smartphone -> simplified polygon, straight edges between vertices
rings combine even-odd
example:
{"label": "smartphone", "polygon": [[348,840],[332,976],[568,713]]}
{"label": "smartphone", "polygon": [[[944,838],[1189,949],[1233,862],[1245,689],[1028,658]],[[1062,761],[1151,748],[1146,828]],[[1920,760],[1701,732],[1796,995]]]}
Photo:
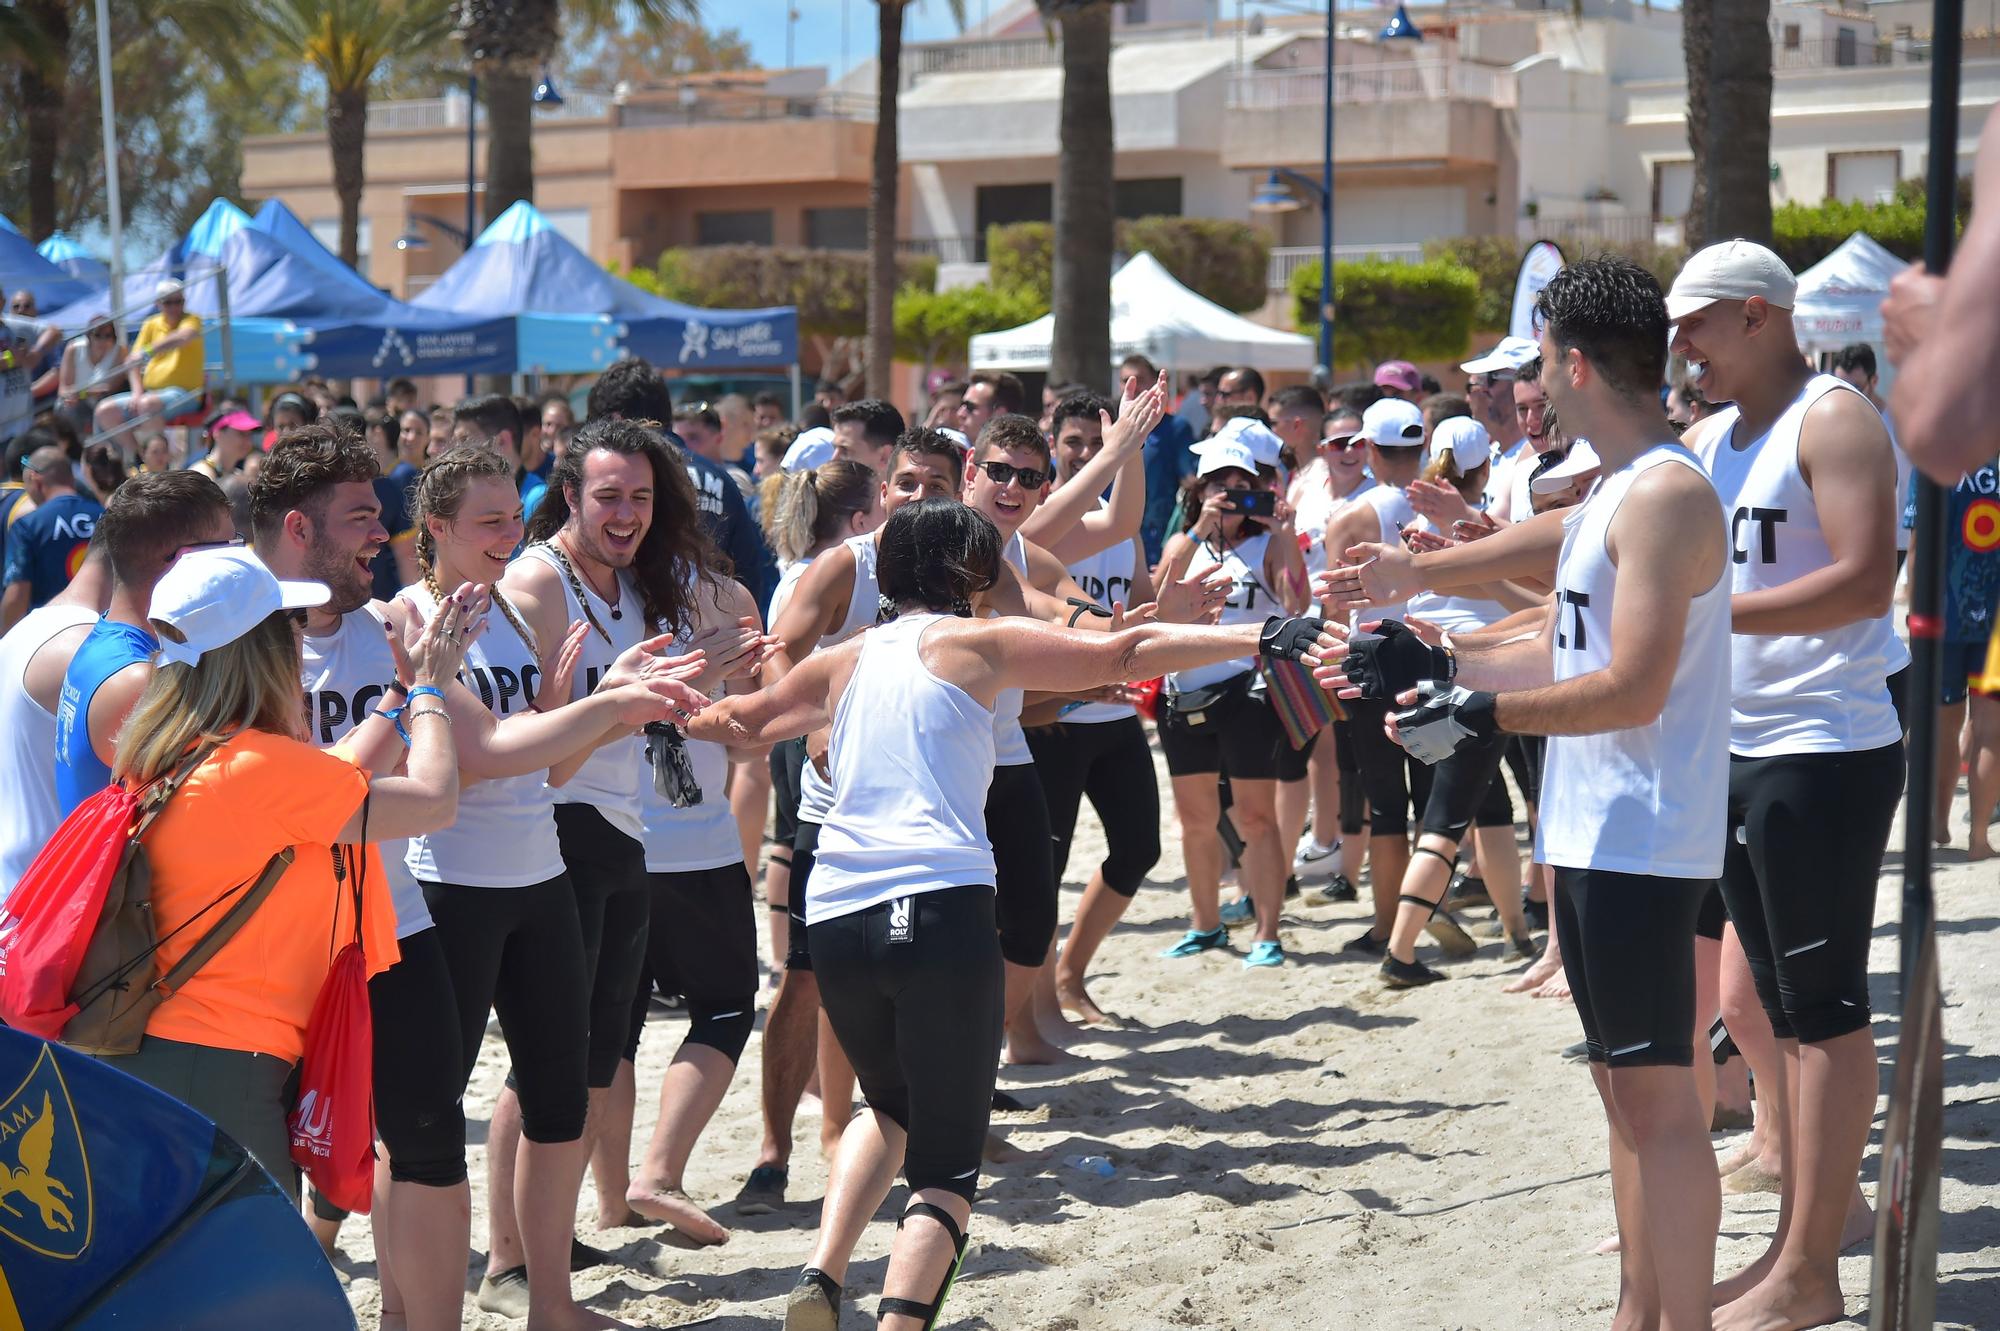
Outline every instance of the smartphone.
{"label": "smartphone", "polygon": [[1268,490],[1233,490],[1226,491],[1226,506],[1230,511],[1237,512],[1249,517],[1269,518],[1275,515],[1276,493]]}

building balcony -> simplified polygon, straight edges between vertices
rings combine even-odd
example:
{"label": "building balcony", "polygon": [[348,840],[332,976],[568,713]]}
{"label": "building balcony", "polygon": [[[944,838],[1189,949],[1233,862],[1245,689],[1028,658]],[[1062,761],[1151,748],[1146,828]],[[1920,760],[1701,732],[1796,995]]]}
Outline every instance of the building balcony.
{"label": "building balcony", "polygon": [[[1269,252],[1267,286],[1272,295],[1283,295],[1289,292],[1291,278],[1298,269],[1308,264],[1317,264],[1321,258],[1320,246],[1274,246]],[[1414,242],[1373,245],[1334,245],[1333,262],[1380,261],[1402,263],[1419,263],[1423,257],[1423,244]]]}
{"label": "building balcony", "polygon": [[[1335,164],[1448,167],[1474,165],[1491,167],[1498,161],[1502,141],[1498,112],[1514,104],[1513,80],[1505,69],[1459,61],[1402,61],[1340,66],[1334,71]],[[1319,162],[1322,154],[1326,78],[1320,69],[1249,70],[1232,76],[1224,119],[1221,152],[1225,166],[1237,169]]]}

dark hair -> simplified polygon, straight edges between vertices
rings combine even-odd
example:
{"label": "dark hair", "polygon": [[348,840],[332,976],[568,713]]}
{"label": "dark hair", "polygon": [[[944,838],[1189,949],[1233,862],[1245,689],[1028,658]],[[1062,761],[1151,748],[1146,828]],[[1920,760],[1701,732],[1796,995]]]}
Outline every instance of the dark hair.
{"label": "dark hair", "polygon": [[1663,292],[1655,275],[1627,258],[1606,255],[1572,262],[1557,272],[1538,296],[1535,308],[1545,325],[1551,342],[1561,351],[1577,350],[1590,362],[1612,390],[1631,401],[1657,397],[1665,372],[1669,322]]}
{"label": "dark hair", "polygon": [[414,398],[418,390],[413,380],[406,377],[398,377],[390,380],[386,386],[385,402],[387,396],[406,394]]}
{"label": "dark hair", "polygon": [[1141,354],[1133,353],[1123,358],[1119,363],[1118,368],[1121,372],[1135,366],[1143,367],[1143,377],[1149,384],[1158,378],[1159,368],[1147,357]]}
{"label": "dark hair", "polygon": [[1354,418],[1358,423],[1362,416],[1362,413],[1336,400],[1322,416],[1321,425],[1322,436],[1325,436],[1328,423],[1337,418]]}
{"label": "dark hair", "polygon": [[663,428],[671,422],[674,413],[671,393],[665,382],[644,358],[630,357],[616,362],[604,372],[590,388],[586,401],[586,422],[614,416],[631,421],[649,421]]}
{"label": "dark hair", "polygon": [[302,511],[316,522],[323,516],[331,487],[341,483],[371,482],[381,474],[377,458],[361,437],[330,424],[315,424],[291,428],[278,438],[263,463],[251,492],[252,534],[260,540],[274,535],[281,527],[287,512]]}
{"label": "dark hair", "polygon": [[899,458],[906,455],[941,459],[948,463],[954,492],[962,486],[966,461],[966,450],[950,437],[935,429],[923,427],[915,427],[905,431],[897,440],[889,460],[889,469],[892,474]]}
{"label": "dark hair", "polygon": [[1871,380],[1877,377],[1877,359],[1873,347],[1865,342],[1855,342],[1842,347],[1832,358],[1832,368],[1836,370],[1859,371]]}
{"label": "dark hair", "polygon": [[[491,449],[461,444],[450,449],[430,463],[411,488],[410,500],[415,552],[420,570],[420,580],[439,604],[446,595],[436,576],[436,539],[429,529],[429,520],[433,517],[448,521],[456,517],[471,480],[489,476],[513,484],[513,471],[507,462]],[[491,590],[493,602],[531,650],[540,653],[536,638],[511,602],[496,584]]]}
{"label": "dark hair", "polygon": [[580,429],[552,473],[527,529],[526,538],[531,544],[549,541],[570,522],[573,496],[581,496],[588,456],[599,451],[647,459],[654,475],[654,509],[650,525],[636,552],[631,569],[648,623],[655,631],[688,632],[696,620],[695,580],[712,583],[731,572],[728,561],[713,544],[701,515],[688,472],[660,432],[645,421],[596,418]]}
{"label": "dark hair", "polygon": [[122,455],[116,445],[106,442],[85,445],[82,465],[89,483],[100,499],[107,499],[129,478]]}
{"label": "dark hair", "polygon": [[836,394],[844,399],[846,395],[845,389],[839,380],[828,378],[821,378],[816,381],[814,389],[815,394],[825,393]]}
{"label": "dark hair", "polygon": [[984,384],[993,388],[993,407],[996,412],[1018,414],[1025,408],[1027,398],[1025,387],[1017,376],[1005,371],[981,371],[970,376],[968,386]]}
{"label": "dark hair", "polygon": [[972,597],[991,588],[998,579],[1001,562],[1001,541],[996,528],[985,515],[953,499],[937,497],[905,504],[892,515],[881,534],[877,558],[877,574],[885,618],[893,618],[894,608],[910,602],[934,611],[970,616]]}
{"label": "dark hair", "polygon": [[1300,384],[1279,389],[1272,397],[1272,412],[1305,411],[1313,415],[1323,418],[1326,412],[1327,404],[1325,397],[1312,385]]}
{"label": "dark hair", "polygon": [[523,421],[519,405],[509,396],[498,394],[487,394],[462,400],[454,410],[454,424],[473,424],[490,439],[505,433],[509,434],[517,450],[523,442]]}
{"label": "dark hair", "polygon": [[699,422],[708,430],[718,433],[723,429],[719,413],[709,404],[701,402],[683,404],[675,409],[673,416],[674,423],[691,422]]}
{"label": "dark hair", "polygon": [[205,538],[216,513],[231,513],[229,501],[219,486],[202,472],[188,470],[138,474],[119,486],[106,502],[97,529],[118,582],[137,586],[157,578],[179,549]]}
{"label": "dark hair", "polygon": [[1222,378],[1228,371],[1230,367],[1226,366],[1217,366],[1201,374],[1196,381],[1198,385],[1211,388],[1218,388]]}
{"label": "dark hair", "polygon": [[1441,383],[1432,375],[1426,373],[1419,375],[1419,387],[1421,392],[1427,396],[1438,394],[1442,389]]}
{"label": "dark hair", "polygon": [[1046,462],[1050,456],[1050,446],[1037,421],[1023,414],[995,414],[984,425],[973,447],[973,458],[980,461],[988,449],[1030,451]]}
{"label": "dark hair", "polygon": [[5,455],[5,479],[11,480],[19,478],[24,473],[24,465],[29,456],[44,448],[59,447],[59,442],[53,431],[47,426],[38,424],[26,430],[8,445]]}
{"label": "dark hair", "polygon": [[814,468],[782,473],[773,500],[765,504],[762,524],[768,540],[781,559],[795,561],[805,558],[811,549],[839,533],[853,515],[868,512],[876,501],[881,478],[866,464],[837,457]]}
{"label": "dark hair", "polygon": [[1705,394],[1697,385],[1692,377],[1684,376],[1676,387],[1683,400],[1690,408],[1697,409],[1705,414],[1712,406]]}
{"label": "dark hair", "polygon": [[368,415],[365,422],[366,427],[381,430],[387,447],[392,451],[397,449],[400,436],[400,422],[398,417],[384,409]]}
{"label": "dark hair", "polygon": [[819,428],[831,428],[831,414],[825,406],[815,400],[806,402],[801,410],[797,423],[801,431]]}
{"label": "dark hair", "polygon": [[1368,382],[1343,385],[1332,390],[1332,398],[1356,413],[1365,413],[1366,409],[1386,396],[1380,386]]}
{"label": "dark hair", "polygon": [[353,407],[337,406],[326,413],[326,420],[334,427],[357,437],[365,437],[366,417],[361,411]]}
{"label": "dark hair", "polygon": [[1461,395],[1441,392],[1436,392],[1426,397],[1420,405],[1421,414],[1433,423],[1455,417],[1469,417],[1471,413],[1468,399]]}
{"label": "dark hair", "polygon": [[1538,384],[1542,370],[1542,363],[1541,356],[1537,355],[1526,362],[1514,371],[1514,382],[1519,383]]}
{"label": "dark hair", "polygon": [[67,416],[59,413],[49,417],[45,423],[47,429],[53,431],[65,452],[74,463],[81,460],[83,449],[83,439],[72,420]]}
{"label": "dark hair", "polygon": [[1085,390],[1064,395],[1051,411],[1049,436],[1060,437],[1063,425],[1070,420],[1079,418],[1095,424],[1100,420],[1100,412],[1108,413],[1113,411],[1113,406],[1107,398],[1094,392]]}
{"label": "dark hair", "polygon": [[1256,401],[1261,404],[1266,394],[1266,383],[1260,372],[1253,367],[1245,366],[1234,366],[1225,371],[1225,375],[1232,373],[1241,376],[1247,386],[1251,387]]}
{"label": "dark hair", "polygon": [[907,428],[905,420],[900,411],[892,405],[880,399],[869,398],[843,404],[830,412],[831,422],[835,425],[859,421],[864,437],[870,446],[881,448],[891,447]]}

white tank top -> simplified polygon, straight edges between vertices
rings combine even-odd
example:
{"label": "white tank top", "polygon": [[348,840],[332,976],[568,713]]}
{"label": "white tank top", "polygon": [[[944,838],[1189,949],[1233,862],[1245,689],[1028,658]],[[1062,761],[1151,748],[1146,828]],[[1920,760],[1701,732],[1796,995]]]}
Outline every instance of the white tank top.
{"label": "white tank top", "polygon": [[[1378,525],[1378,542],[1399,547],[1402,542],[1401,529],[1418,521],[1418,517],[1402,487],[1379,483],[1358,495],[1355,501],[1374,510]],[[1360,618],[1364,622],[1374,619],[1403,618],[1409,613],[1407,602],[1396,602],[1385,605],[1370,607],[1361,611]]]}
{"label": "white tank top", "polygon": [[[995,766],[1019,766],[1031,764],[1033,760],[1020,720],[1024,702],[1024,689],[1006,689],[999,692],[994,709]],[[1003,551],[1004,559],[1021,574],[1024,585],[1027,581],[1027,563],[1024,538],[1017,532],[1008,542]]]}
{"label": "white tank top", "polygon": [[[551,704],[588,697],[620,655],[649,637],[640,596],[627,573],[619,572],[618,614],[579,574],[574,584],[564,570],[556,552],[539,543],[524,550],[520,558],[548,565],[563,588],[565,626],[584,621],[588,624],[569,700],[551,700]],[[642,785],[650,782],[641,738],[633,736],[609,742],[596,750],[564,786],[549,788],[553,803],[585,803],[597,809],[611,825],[638,841],[642,834],[640,807]],[[581,586],[586,600],[579,601],[576,587]]]}
{"label": "white tank top", "polygon": [[[1482,629],[1506,617],[1510,612],[1496,601],[1437,592],[1420,592],[1405,602],[1408,615],[1436,624],[1447,633],[1464,633]],[[1428,518],[1418,517],[1417,524],[1420,529],[1435,532],[1439,530]]]}
{"label": "white tank top", "polygon": [[[1815,635],[1736,635],[1732,649],[1733,708],[1730,751],[1745,758],[1794,753],[1864,751],[1894,743],[1902,733],[1884,680],[1910,660],[1886,613]],[[1832,562],[1813,498],[1797,464],[1801,425],[1809,408],[1831,391],[1855,391],[1831,375],[1815,376],[1764,437],[1735,448],[1736,407],[1723,409],[1723,422],[1704,436],[1701,456],[1714,481],[1728,522],[1733,592],[1740,594],[1787,584]]]}
{"label": "white tank top", "polygon": [[813,555],[786,565],[781,570],[769,604],[767,624],[775,625],[792,596],[800,580],[812,563]]}
{"label": "white tank top", "polygon": [[[302,645],[302,681],[310,743],[322,749],[336,744],[376,711],[389,685],[396,680],[396,663],[379,606],[373,602],[343,617],[332,636],[305,636]],[[407,840],[378,842],[380,860],[396,914],[398,939],[408,937],[433,925],[424,897],[406,864]],[[437,701],[427,697],[419,701],[434,706]]]}
{"label": "white tank top", "polygon": [[[1183,578],[1195,577],[1219,566],[1232,580],[1232,588],[1223,604],[1218,623],[1228,625],[1262,622],[1272,614],[1284,614],[1283,606],[1273,591],[1263,585],[1265,559],[1271,537],[1268,532],[1262,532],[1219,554],[1207,542],[1199,542]],[[1166,676],[1169,691],[1184,692],[1206,687],[1255,669],[1256,660],[1251,656],[1206,665]]]}
{"label": "white tank top", "polygon": [[[877,547],[874,533],[847,538],[843,544],[853,552],[855,575],[847,613],[842,623],[837,629],[821,638],[818,649],[838,645],[877,622],[880,595],[877,574]],[[798,822],[823,824],[832,805],[833,791],[831,783],[819,774],[817,766],[808,759],[802,770]]]}
{"label": "white tank top", "polygon": [[917,651],[924,631],[945,616],[921,614],[902,617],[867,634],[852,675],[834,709],[831,755],[835,800],[820,833],[816,862],[807,887],[806,918],[809,925],[865,910],[887,900],[946,888],[994,883],[995,865],[983,815],[994,766],[993,713],[961,689],[934,676]]}
{"label": "white tank top", "polygon": [[[1133,585],[1141,558],[1140,549],[1134,540],[1117,544],[1068,566],[1070,576],[1091,600],[1108,609],[1115,601],[1131,605]],[[1136,715],[1136,709],[1127,704],[1086,703],[1062,714],[1061,721],[1066,724],[1093,724],[1119,720]]]}
{"label": "white tank top", "polygon": [[722,745],[690,739],[686,743],[687,755],[703,796],[701,804],[677,809],[654,789],[650,776],[645,780],[641,805],[646,866],[649,873],[676,873],[720,868],[743,861],[743,848],[726,790],[729,762],[727,749]]}
{"label": "white tank top", "polygon": [[[418,881],[505,889],[538,885],[564,873],[544,770],[523,775],[477,782],[461,788],[456,821],[446,829],[410,840],[407,864]],[[496,602],[489,610],[486,628],[469,648],[459,678],[500,720],[528,711],[541,671],[537,654]],[[421,583],[399,593],[427,619],[435,612],[435,600]]]}
{"label": "white tank top", "polygon": [[[1548,737],[1541,797],[1536,860],[1556,866],[1675,878],[1706,879],[1720,876],[1725,845],[1729,749],[1730,591],[1728,576],[1719,576],[1714,586],[1693,599],[1666,705],[1658,719],[1644,727],[1588,735]],[[1599,482],[1588,501],[1567,513],[1556,582],[1553,676],[1557,682],[1604,669],[1610,664],[1616,570],[1606,550],[1606,535],[1621,502],[1638,476],[1656,465],[1681,465],[1702,473],[1696,458],[1678,443],[1661,443]]]}
{"label": "white tank top", "polygon": [[0,899],[2,903],[62,821],[54,780],[56,757],[56,719],[27,693],[24,676],[30,657],[65,630],[96,624],[99,612],[82,606],[48,605],[31,611],[0,639],[0,789],[7,791],[0,803]]}

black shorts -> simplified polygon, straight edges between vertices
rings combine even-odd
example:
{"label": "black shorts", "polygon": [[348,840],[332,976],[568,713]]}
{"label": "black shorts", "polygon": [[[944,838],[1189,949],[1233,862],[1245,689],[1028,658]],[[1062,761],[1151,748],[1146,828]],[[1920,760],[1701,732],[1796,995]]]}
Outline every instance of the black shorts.
{"label": "black shorts", "polygon": [[1867,1027],[1871,1019],[1867,967],[1877,881],[1903,785],[1905,758],[1901,740],[1873,750],[1850,753],[1812,753],[1755,758],[1731,757],[1729,783],[1729,829],[1721,887],[1764,1007],[1779,1038],[1819,1043]]}
{"label": "black shorts", "polygon": [[434,925],[399,940],[400,960],[368,980],[373,1031],[374,1103],[377,1132],[387,1149],[392,1180],[436,1187],[452,1186],[467,1179],[460,1022],[450,972],[438,928]]}
{"label": "black shorts", "polygon": [[1168,696],[1163,694],[1158,732],[1170,776],[1217,774],[1244,780],[1279,780],[1281,751],[1291,747],[1276,713],[1266,701],[1249,693],[1249,686],[1256,677],[1254,672],[1246,672],[1215,686],[1224,691],[1224,698],[1203,712],[1200,724],[1191,724],[1187,717],[1174,710]]}
{"label": "black shorts", "polygon": [[1513,809],[1499,771],[1507,736],[1497,734],[1465,746],[1436,764],[1421,823],[1422,832],[1461,843],[1469,827],[1512,827]]}
{"label": "black shorts", "polygon": [[775,845],[788,849],[792,846],[797,832],[803,765],[806,760],[804,737],[777,743],[770,750],[769,759],[774,801],[774,831],[771,839]]}
{"label": "black shorts", "polygon": [[1943,659],[1943,672],[1938,704],[1949,707],[1964,702],[1972,690],[1972,681],[1983,678],[1990,643],[1983,639],[1977,642],[1948,642],[1941,644],[1940,653]]}
{"label": "black shorts", "polygon": [[1709,880],[1666,878],[1599,870],[1557,867],[1554,922],[1564,968],[1585,1034],[1590,1061],[1613,1068],[1645,1066],[1692,1066],[1695,991],[1694,926]]}
{"label": "black shorts", "polygon": [[806,940],[807,928],[805,915],[808,883],[816,860],[816,849],[821,827],[818,823],[800,821],[795,832],[786,910],[789,921],[787,953],[784,963],[786,970],[811,973],[813,966]]}
{"label": "black shorts", "polygon": [[1506,765],[1513,773],[1529,810],[1534,810],[1539,803],[1542,772],[1545,760],[1546,738],[1538,735],[1510,735],[1505,750]]}
{"label": "black shorts", "polygon": [[1008,963],[1037,968],[1045,961],[1057,927],[1059,889],[1048,807],[1035,764],[1031,763],[996,767],[985,806],[985,819],[996,865],[996,914],[1002,954]]}
{"label": "black shorts", "polygon": [[1054,844],[1054,867],[1059,878],[1065,876],[1081,800],[1087,796],[1105,831],[1106,854],[1098,869],[1108,887],[1122,896],[1131,897],[1160,856],[1160,804],[1150,748],[1142,723],[1135,716],[1104,722],[1058,724],[1026,731],[1046,800]]}
{"label": "black shorts", "polygon": [[1359,698],[1350,703],[1349,733],[1353,739],[1361,787],[1366,797],[1370,838],[1406,837],[1413,808],[1420,819],[1427,807],[1434,778],[1433,768],[1414,759],[1385,732],[1388,704]]}
{"label": "black shorts", "polygon": [[1696,931],[1698,936],[1718,941],[1722,939],[1728,918],[1725,900],[1718,881],[1704,896],[1697,916]]}
{"label": "black shorts", "polygon": [[823,1007],[869,1106],[907,1130],[904,1170],[910,1189],[940,1188],[972,1200],[980,1171],[1002,1038],[1003,974],[992,888],[965,886],[924,892],[815,924],[808,931]]}
{"label": "black shorts", "polygon": [[[758,975],[754,895],[746,867],[740,862],[711,869],[649,873],[650,912],[646,974],[652,980],[670,976],[674,990],[684,996],[689,1025],[684,1043],[709,1044],[737,1059],[754,1020]],[[653,985],[645,983],[635,997],[623,1055],[629,1061],[636,1056]]]}
{"label": "black shorts", "polygon": [[1310,760],[1320,740],[1320,734],[1316,733],[1300,748],[1293,748],[1288,734],[1279,748],[1276,761],[1276,779],[1282,782],[1298,782],[1308,778]]}
{"label": "black shorts", "polygon": [[555,820],[566,870],[576,890],[578,916],[587,970],[592,976],[587,1064],[590,1087],[609,1088],[623,1052],[629,1015],[645,963],[650,906],[643,844],[613,825],[596,807],[584,803],[555,804]]}

